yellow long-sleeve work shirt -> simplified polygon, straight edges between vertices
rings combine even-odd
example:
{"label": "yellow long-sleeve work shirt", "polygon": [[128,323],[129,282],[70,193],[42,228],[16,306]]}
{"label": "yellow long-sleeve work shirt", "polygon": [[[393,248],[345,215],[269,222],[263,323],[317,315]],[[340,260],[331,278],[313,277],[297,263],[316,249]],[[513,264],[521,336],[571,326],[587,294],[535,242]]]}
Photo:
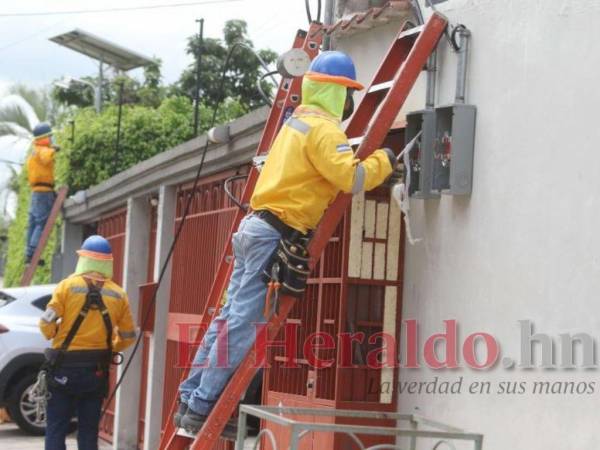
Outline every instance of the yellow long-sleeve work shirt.
{"label": "yellow long-sleeve work shirt", "polygon": [[[40,330],[47,339],[52,339],[52,348],[59,349],[85,303],[88,287],[82,275],[72,275],[59,283],[54,292],[51,300],[48,304],[46,310],[39,323]],[[102,286],[101,292],[103,301],[108,311],[113,327],[113,351],[118,352],[130,346],[136,338],[136,332],[130,309],[128,298],[124,290],[112,280],[105,280]],[[100,311],[91,308],[67,350],[102,350],[107,349],[107,332]]]}
{"label": "yellow long-sleeve work shirt", "polygon": [[267,209],[278,216],[286,224],[303,233],[311,229],[315,229],[324,212],[340,191],[355,194],[364,190],[368,191],[380,185],[393,171],[387,154],[382,150],[377,150],[362,162],[355,157],[347,137],[341,128],[338,120],[317,108],[302,105],[283,126],[275,140],[260,175],[251,200],[251,206],[253,210]]}
{"label": "yellow long-sleeve work shirt", "polygon": [[48,192],[53,190],[54,181],[54,165],[55,151],[52,147],[45,145],[41,145],[35,144],[30,155],[27,160],[27,166],[28,180],[32,191],[37,192]]}

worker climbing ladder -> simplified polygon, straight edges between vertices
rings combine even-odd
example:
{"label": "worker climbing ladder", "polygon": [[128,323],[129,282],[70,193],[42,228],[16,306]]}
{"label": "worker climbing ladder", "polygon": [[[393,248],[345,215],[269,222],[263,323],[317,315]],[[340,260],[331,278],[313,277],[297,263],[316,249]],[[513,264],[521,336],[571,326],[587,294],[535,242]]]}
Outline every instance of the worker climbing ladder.
{"label": "worker climbing ladder", "polygon": [[[363,160],[381,146],[409,93],[447,26],[446,18],[434,12],[425,25],[407,30],[401,30],[395,39],[346,128],[346,133],[352,144],[358,146],[355,155]],[[227,422],[235,410],[244,392],[260,366],[264,363],[265,354],[259,354],[252,348],[235,372],[195,439],[178,434],[169,420],[160,448],[171,450],[213,450]],[[290,106],[299,103],[299,79],[283,80],[263,134],[257,154],[262,155],[267,151]],[[333,233],[351,202],[351,195],[340,193],[325,213],[309,245],[310,267],[314,267]],[[212,317],[208,309],[217,305],[231,273],[231,244],[228,244],[210,293],[200,327],[198,338],[201,337]],[[285,295],[280,297],[278,310],[257,336],[257,341],[266,342],[274,340],[295,303],[295,298]],[[302,46],[313,59],[318,50],[320,25],[312,24]],[[248,203],[258,176],[255,169],[251,171],[242,199],[243,203]],[[234,221],[232,231],[236,229],[244,213],[239,211]],[[286,82],[290,83],[284,92]],[[295,102],[291,101],[294,94]]]}
{"label": "worker climbing ladder", "polygon": [[43,230],[37,247],[32,257],[31,262],[26,268],[22,276],[20,284],[22,286],[29,286],[32,280],[36,270],[53,228],[60,213],[63,204],[66,198],[68,191],[68,186],[63,186],[58,191],[52,208]]}

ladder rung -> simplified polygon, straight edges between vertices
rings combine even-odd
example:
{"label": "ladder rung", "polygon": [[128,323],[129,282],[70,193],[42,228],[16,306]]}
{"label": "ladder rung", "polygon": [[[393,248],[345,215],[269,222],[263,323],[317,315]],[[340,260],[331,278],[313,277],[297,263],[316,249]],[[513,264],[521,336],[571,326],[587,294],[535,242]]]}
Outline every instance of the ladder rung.
{"label": "ladder rung", "polygon": [[398,39],[400,39],[417,34],[421,33],[423,31],[424,25],[419,25],[421,26],[414,27],[407,30],[399,34]]}
{"label": "ladder rung", "polygon": [[390,89],[393,83],[392,79],[391,81],[388,81],[372,85],[369,89],[367,93],[371,93]]}
{"label": "ladder rung", "polygon": [[355,146],[360,145],[360,144],[364,138],[364,136],[360,136],[360,137],[351,138],[347,141],[349,141],[350,146]]}

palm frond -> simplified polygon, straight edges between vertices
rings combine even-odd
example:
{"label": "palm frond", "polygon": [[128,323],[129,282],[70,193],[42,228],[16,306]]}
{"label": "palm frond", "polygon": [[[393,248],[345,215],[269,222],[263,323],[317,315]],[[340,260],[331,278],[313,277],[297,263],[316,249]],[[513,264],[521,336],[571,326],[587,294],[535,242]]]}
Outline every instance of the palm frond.
{"label": "palm frond", "polygon": [[20,96],[12,94],[0,99],[0,122],[11,122],[31,132],[33,128],[39,121],[38,117],[30,104]]}
{"label": "palm frond", "polygon": [[13,136],[18,139],[31,139],[32,135],[29,129],[23,127],[14,122],[6,121],[0,121],[0,137],[9,136]]}
{"label": "palm frond", "polygon": [[22,84],[15,84],[8,89],[9,93],[20,97],[28,103],[35,114],[36,118],[36,123],[48,119],[48,112],[50,108],[51,99],[48,90],[44,88],[39,89],[31,88]]}

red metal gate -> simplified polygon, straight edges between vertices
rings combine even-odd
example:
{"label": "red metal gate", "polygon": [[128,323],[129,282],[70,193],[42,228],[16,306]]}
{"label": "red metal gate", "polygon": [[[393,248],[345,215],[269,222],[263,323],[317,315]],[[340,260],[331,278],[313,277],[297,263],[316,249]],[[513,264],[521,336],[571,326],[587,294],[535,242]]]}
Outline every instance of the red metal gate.
{"label": "red metal gate", "polygon": [[[123,208],[114,211],[102,217],[97,223],[97,233],[105,237],[111,244],[114,259],[113,280],[118,284],[122,286],[126,223],[127,209]],[[113,399],[110,403],[100,423],[100,437],[105,440],[112,442],[113,436],[113,429],[115,400]],[[109,388],[111,391],[115,384],[116,374],[115,366],[111,366],[109,384]]]}
{"label": "red metal gate", "polygon": [[[179,240],[173,257],[171,293],[168,322],[169,326],[166,361],[164,394],[163,429],[171,405],[176,395],[182,371],[182,365],[191,362],[198,344],[189,341],[195,330],[181,325],[199,322],[199,315],[203,312],[205,304],[237,208],[226,195],[223,188],[224,180],[241,171],[228,171],[203,179],[194,194],[189,214]],[[191,185],[182,185],[178,190],[177,200],[176,227],[180,224],[187,199],[191,189]],[[246,180],[239,179],[230,183],[231,192],[239,198]],[[218,447],[224,449],[229,448],[229,444],[224,441]]]}

